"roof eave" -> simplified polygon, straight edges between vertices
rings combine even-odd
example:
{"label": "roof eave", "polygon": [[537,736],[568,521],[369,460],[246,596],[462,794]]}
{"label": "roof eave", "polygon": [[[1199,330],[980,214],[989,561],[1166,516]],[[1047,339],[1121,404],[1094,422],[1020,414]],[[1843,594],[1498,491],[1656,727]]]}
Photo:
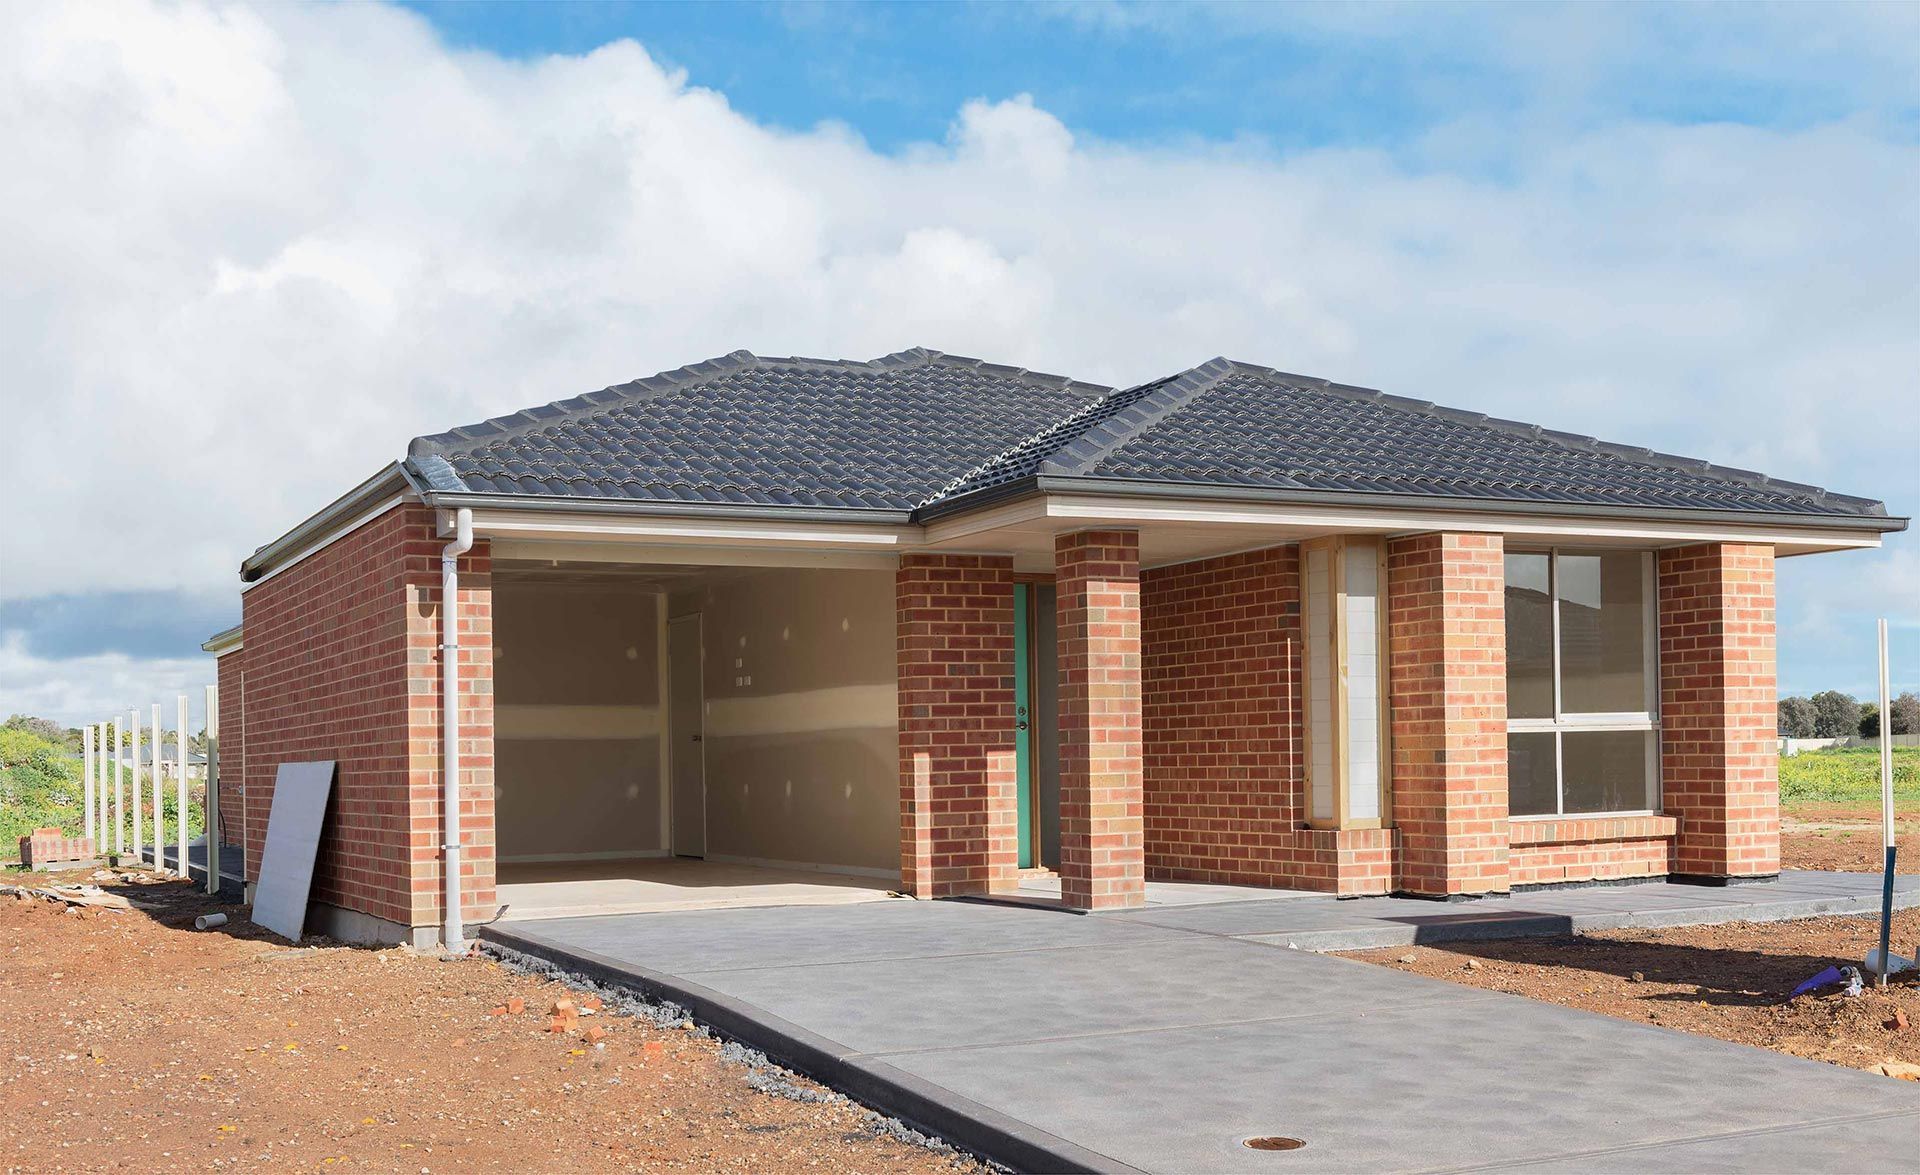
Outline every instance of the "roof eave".
{"label": "roof eave", "polygon": [[241,625],[236,625],[212,635],[200,644],[201,649],[205,652],[218,656],[241,648],[243,644],[243,630]]}
{"label": "roof eave", "polygon": [[1788,525],[1886,534],[1907,530],[1909,518],[1889,515],[1813,514],[1778,511],[1743,511],[1702,508],[1611,505],[1437,495],[1378,494],[1141,480],[1037,475],[1023,478],[926,505],[914,512],[914,521],[925,523],[1035,495],[1065,493],[1146,498],[1303,505],[1376,506],[1385,509],[1444,509],[1472,513],[1591,518],[1654,518],[1705,523],[1752,525]]}
{"label": "roof eave", "polygon": [[441,509],[497,509],[543,513],[597,514],[695,518],[774,520],[798,522],[860,523],[893,526],[907,525],[913,520],[911,511],[870,508],[707,503],[632,499],[494,494],[427,490],[420,495],[424,504]]}

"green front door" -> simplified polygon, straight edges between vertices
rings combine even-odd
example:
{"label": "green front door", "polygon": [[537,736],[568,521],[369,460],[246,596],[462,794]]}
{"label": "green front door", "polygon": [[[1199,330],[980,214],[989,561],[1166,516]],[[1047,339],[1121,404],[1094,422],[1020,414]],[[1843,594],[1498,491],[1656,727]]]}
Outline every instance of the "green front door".
{"label": "green front door", "polygon": [[1031,612],[1032,585],[1018,582],[1014,587],[1016,745],[1018,866],[1023,869],[1032,868],[1036,863],[1034,823],[1031,816],[1033,787],[1031,727],[1032,685],[1030,678],[1030,648],[1029,619]]}

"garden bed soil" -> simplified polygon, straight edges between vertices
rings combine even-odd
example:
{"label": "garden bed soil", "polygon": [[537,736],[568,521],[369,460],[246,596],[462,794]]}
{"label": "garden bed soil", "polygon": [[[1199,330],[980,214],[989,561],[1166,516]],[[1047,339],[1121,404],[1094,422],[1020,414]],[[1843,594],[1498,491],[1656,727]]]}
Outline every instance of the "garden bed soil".
{"label": "garden bed soil", "polygon": [[[1794,987],[1834,963],[1860,964],[1866,951],[1877,946],[1878,917],[1827,917],[1783,922],[1599,932],[1584,935],[1352,952],[1350,957],[1464,985],[1494,990],[1851,1067],[1878,1071],[1883,1064],[1920,1066],[1920,983],[1910,971],[1879,992],[1869,983],[1863,996],[1849,999],[1838,986],[1790,999]],[[1895,914],[1893,952],[1911,956],[1920,937],[1920,909]]]}
{"label": "garden bed soil", "polygon": [[[1869,811],[1853,807],[1800,807],[1783,814],[1781,836],[1781,860],[1782,868],[1874,872],[1883,870],[1883,834],[1878,810]],[[1896,873],[1920,875],[1920,818],[1901,813],[1895,823],[1897,840]]]}
{"label": "garden bed soil", "polygon": [[[303,1169],[586,1171],[635,1168],[693,1170],[949,1171],[977,1164],[897,1138],[877,1116],[806,1081],[797,1084],[812,1103],[755,1091],[746,1065],[723,1059],[719,1043],[703,1034],[604,1011],[559,1034],[546,1031],[553,1001],[580,994],[479,957],[452,962],[398,948],[291,947],[183,883],[125,877],[100,884],[133,900],[131,911],[78,910],[36,899],[0,898],[0,996],[7,1010],[8,1038],[0,1096],[0,1165],[9,1170],[171,1170],[270,1166]],[[228,927],[196,933],[195,914],[227,912]],[[0,875],[15,885],[88,878],[77,875]],[[519,1014],[490,1014],[517,996],[526,1006]],[[607,1034],[597,1045],[584,1035],[594,1027]]]}

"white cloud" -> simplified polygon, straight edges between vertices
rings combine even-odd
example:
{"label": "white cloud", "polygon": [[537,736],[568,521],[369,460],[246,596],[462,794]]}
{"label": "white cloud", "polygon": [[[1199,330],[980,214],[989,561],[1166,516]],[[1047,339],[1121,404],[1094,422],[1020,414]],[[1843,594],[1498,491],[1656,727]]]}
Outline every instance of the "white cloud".
{"label": "white cloud", "polygon": [[214,679],[212,658],[206,656],[138,659],[121,654],[103,654],[54,660],[40,657],[28,650],[22,632],[0,633],[0,714],[20,713],[50,717],[76,725],[118,716],[125,720],[130,709],[137,708],[144,721],[150,720],[151,705],[160,703],[164,730],[176,726],[177,696],[188,697],[190,727],[197,730],[205,725],[204,687]]}
{"label": "white cloud", "polygon": [[1790,130],[1626,123],[1540,136],[1496,178],[1477,166],[1512,129],[1497,122],[1458,122],[1407,156],[1337,148],[1277,157],[1243,145],[1134,147],[1079,137],[1026,97],[966,104],[946,141],[883,156],[838,126],[791,134],[760,126],[627,43],[522,63],[447,49],[412,15],[376,6],[159,6],[15,5],[0,16],[0,135],[10,179],[0,189],[1,355],[0,499],[14,505],[0,552],[0,600],[127,586],[233,590],[238,560],[427,433],[732,350],[871,356],[916,343],[1110,382],[1151,378],[1218,353],[1749,466],[1916,506],[1914,373],[1920,370],[1920,148],[1861,119]]}

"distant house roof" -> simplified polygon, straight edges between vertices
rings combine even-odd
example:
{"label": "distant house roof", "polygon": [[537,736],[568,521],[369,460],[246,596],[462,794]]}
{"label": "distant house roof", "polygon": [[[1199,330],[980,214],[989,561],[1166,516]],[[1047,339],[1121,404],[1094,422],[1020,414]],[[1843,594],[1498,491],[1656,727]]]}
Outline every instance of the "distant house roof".
{"label": "distant house roof", "polygon": [[406,465],[412,477],[435,494],[856,510],[931,516],[1038,486],[1104,485],[1256,491],[1557,504],[1631,512],[1670,509],[1766,515],[1886,518],[1882,503],[1734,469],[1223,359],[1122,390],[916,348],[870,361],[759,357],[743,352],[414,441]]}

